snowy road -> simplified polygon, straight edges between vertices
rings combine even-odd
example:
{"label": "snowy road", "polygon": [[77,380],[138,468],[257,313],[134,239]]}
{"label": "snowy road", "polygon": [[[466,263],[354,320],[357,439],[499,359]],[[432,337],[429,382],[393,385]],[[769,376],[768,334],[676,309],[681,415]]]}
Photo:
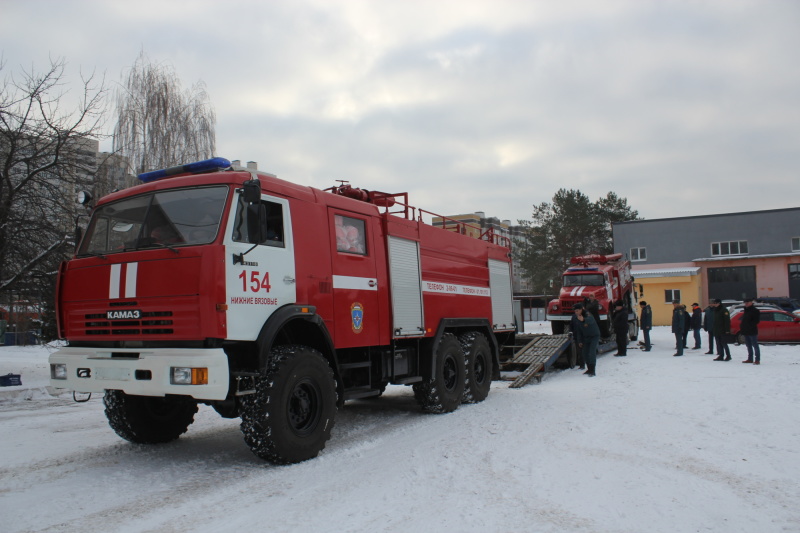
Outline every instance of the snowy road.
{"label": "snowy road", "polygon": [[[159,532],[220,531],[461,531],[744,532],[800,531],[800,348],[792,346],[763,347],[763,366],[741,365],[744,347],[733,347],[734,361],[724,364],[691,350],[682,358],[672,358],[667,328],[655,328],[653,353],[632,352],[628,358],[600,357],[597,378],[586,378],[577,370],[552,372],[540,384],[514,390],[497,381],[485,403],[464,406],[448,416],[420,414],[409,387],[390,387],[383,398],[349,403],[339,413],[331,441],[318,459],[287,467],[270,466],[253,456],[243,442],[237,420],[222,420],[211,408],[202,407],[188,433],[173,444],[141,447],[119,439],[107,425],[100,398],[76,405],[69,395],[0,401],[0,513],[3,531]],[[41,368],[47,352],[29,349],[30,369]],[[4,358],[0,348],[0,374],[13,371],[14,358]]]}

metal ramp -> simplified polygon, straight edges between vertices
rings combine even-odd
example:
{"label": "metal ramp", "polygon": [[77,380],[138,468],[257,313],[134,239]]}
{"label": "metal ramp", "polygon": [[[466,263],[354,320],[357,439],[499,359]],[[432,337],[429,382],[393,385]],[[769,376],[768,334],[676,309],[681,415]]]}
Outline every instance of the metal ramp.
{"label": "metal ramp", "polygon": [[555,361],[559,359],[572,344],[571,334],[561,335],[533,335],[531,340],[515,353],[514,357],[509,361],[501,365],[501,370],[521,372],[522,373],[515,377],[509,388],[519,388],[527,384],[533,379],[540,383],[542,376]]}

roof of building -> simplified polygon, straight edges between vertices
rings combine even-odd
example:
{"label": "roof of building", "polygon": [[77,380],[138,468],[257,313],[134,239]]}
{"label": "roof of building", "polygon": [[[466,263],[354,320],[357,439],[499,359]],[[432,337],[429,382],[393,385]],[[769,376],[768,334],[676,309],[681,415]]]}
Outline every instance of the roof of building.
{"label": "roof of building", "polygon": [[800,256],[800,252],[791,252],[787,253],[766,254],[754,255],[745,254],[735,255],[731,255],[703,258],[692,259],[693,262],[703,262],[722,261],[756,259],[762,258],[785,257]]}
{"label": "roof of building", "polygon": [[676,267],[670,268],[632,271],[632,275],[636,278],[672,277],[691,276],[696,275],[700,272],[700,267]]}
{"label": "roof of building", "polygon": [[643,223],[675,220],[696,219],[702,219],[716,217],[723,217],[770,213],[793,211],[800,211],[800,207],[794,207],[790,208],[784,208],[767,210],[749,211],[745,212],[725,213],[679,217],[674,217],[654,219],[645,219],[626,221],[614,222],[613,225],[619,225]]}

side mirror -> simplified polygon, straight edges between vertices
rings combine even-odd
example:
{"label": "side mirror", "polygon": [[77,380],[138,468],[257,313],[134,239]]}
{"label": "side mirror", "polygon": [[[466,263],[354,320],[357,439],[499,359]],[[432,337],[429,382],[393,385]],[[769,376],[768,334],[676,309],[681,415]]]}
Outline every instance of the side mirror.
{"label": "side mirror", "polygon": [[252,179],[243,183],[243,191],[242,196],[245,202],[249,204],[253,204],[259,202],[261,198],[261,185],[259,179]]}
{"label": "side mirror", "polygon": [[247,218],[248,242],[252,244],[261,244],[266,238],[267,216],[267,211],[266,207],[263,203],[260,202],[247,205]]}

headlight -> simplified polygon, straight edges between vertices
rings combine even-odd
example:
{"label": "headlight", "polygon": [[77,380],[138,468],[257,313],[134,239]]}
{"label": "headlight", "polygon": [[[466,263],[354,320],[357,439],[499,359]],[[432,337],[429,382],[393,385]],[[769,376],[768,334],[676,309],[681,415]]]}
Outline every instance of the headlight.
{"label": "headlight", "polygon": [[67,364],[50,364],[51,379],[67,380]]}
{"label": "headlight", "polygon": [[171,367],[171,383],[178,385],[204,385],[208,384],[208,368]]}

